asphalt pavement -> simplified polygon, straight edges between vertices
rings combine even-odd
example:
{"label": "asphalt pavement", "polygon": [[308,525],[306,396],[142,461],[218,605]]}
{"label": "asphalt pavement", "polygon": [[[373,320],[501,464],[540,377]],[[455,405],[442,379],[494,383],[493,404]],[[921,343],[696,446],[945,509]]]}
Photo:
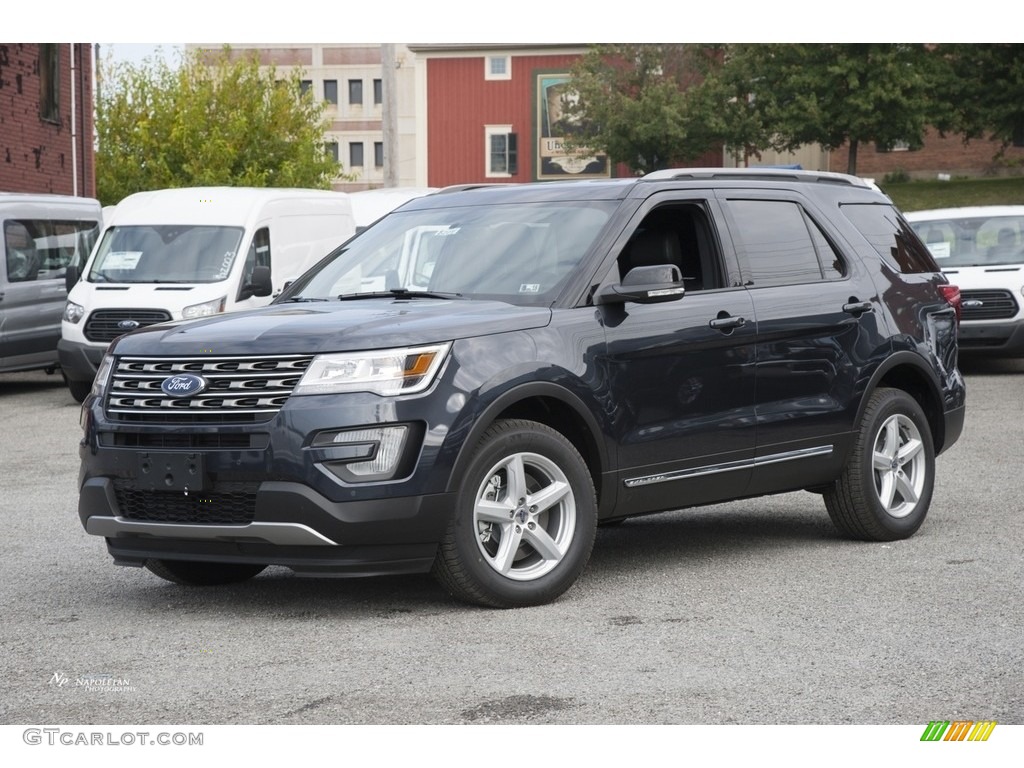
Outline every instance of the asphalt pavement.
{"label": "asphalt pavement", "polygon": [[650,516],[600,530],[590,564],[577,585],[552,605],[520,610],[485,610],[456,603],[428,576],[349,580],[301,578],[276,567],[245,584],[201,589],[176,587],[143,570],[114,567],[101,539],[85,534],[77,517],[79,410],[58,377],[42,373],[0,374],[0,535],[2,608],[0,724],[60,723],[119,724],[914,724],[961,719],[1024,724],[1024,483],[1023,479],[1024,361],[967,364],[968,416],[962,440],[937,460],[938,479],[929,517],[914,538],[887,544],[846,541],[832,527],[819,496],[804,492]]}

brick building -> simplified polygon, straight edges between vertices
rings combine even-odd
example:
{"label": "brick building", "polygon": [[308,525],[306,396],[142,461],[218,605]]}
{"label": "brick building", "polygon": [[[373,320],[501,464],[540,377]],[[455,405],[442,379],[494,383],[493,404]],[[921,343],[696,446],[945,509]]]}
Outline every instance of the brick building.
{"label": "brick building", "polygon": [[[872,144],[860,144],[857,155],[857,174],[882,180],[887,174],[901,172],[913,178],[934,179],[940,174],[955,176],[979,177],[1020,171],[1024,165],[1024,146],[1011,146],[1006,148],[1003,162],[997,162],[995,158],[1000,149],[1000,142],[977,138],[965,144],[961,135],[941,136],[936,130],[930,130],[925,135],[923,148],[916,150],[898,148],[888,151],[882,151]],[[846,172],[848,162],[848,148],[844,146],[831,152],[829,157],[830,171]]]}
{"label": "brick building", "polygon": [[90,43],[0,43],[0,192],[47,193],[96,197],[93,109],[94,105],[93,49]]}
{"label": "brick building", "polygon": [[[595,178],[628,175],[628,166],[613,163],[603,153],[583,156],[566,152],[562,142],[566,131],[572,131],[572,120],[562,116],[562,103],[571,95],[567,87],[571,67],[587,50],[586,46],[549,44],[521,45],[464,44],[460,45],[409,44],[409,49],[416,54],[418,106],[416,117],[418,176],[422,185],[437,186],[466,183],[500,183]],[[695,165],[722,166],[722,152],[714,152],[700,159]]]}

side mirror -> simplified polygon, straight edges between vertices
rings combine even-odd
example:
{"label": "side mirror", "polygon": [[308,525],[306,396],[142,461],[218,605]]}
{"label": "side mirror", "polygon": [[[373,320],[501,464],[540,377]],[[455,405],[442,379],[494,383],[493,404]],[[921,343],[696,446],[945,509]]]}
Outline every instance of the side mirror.
{"label": "side mirror", "polygon": [[79,269],[77,265],[67,265],[65,272],[65,283],[66,291],[70,292],[73,287],[77,282],[79,278]]}
{"label": "side mirror", "polygon": [[271,275],[271,270],[269,266],[262,265],[260,266],[255,266],[249,283],[243,287],[241,298],[247,298],[251,296],[255,296],[262,297],[271,295],[273,290]]}
{"label": "side mirror", "polygon": [[629,271],[620,284],[609,285],[595,297],[595,304],[609,304],[624,303],[628,301],[645,304],[678,300],[685,294],[685,290],[680,269],[675,265],[660,265],[637,267]]}

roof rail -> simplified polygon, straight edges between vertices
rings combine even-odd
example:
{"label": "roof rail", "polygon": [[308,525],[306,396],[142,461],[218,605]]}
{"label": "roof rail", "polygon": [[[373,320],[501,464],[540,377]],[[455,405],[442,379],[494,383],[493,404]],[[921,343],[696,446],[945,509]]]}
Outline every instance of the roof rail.
{"label": "roof rail", "polygon": [[791,181],[818,183],[833,183],[864,187],[873,187],[872,183],[865,179],[847,174],[832,172],[774,168],[678,168],[654,171],[641,177],[639,181],[696,180]]}
{"label": "roof rail", "polygon": [[441,194],[465,191],[481,188],[515,186],[511,183],[494,182],[496,183],[470,183],[451,185],[443,187],[434,194]]}

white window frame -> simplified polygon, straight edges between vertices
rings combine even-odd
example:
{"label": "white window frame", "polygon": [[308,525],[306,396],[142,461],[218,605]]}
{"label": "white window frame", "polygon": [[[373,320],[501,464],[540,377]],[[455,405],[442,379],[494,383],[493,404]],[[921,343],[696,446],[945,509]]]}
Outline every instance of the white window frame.
{"label": "white window frame", "polygon": [[[510,80],[512,77],[512,58],[508,55],[485,55],[484,60],[485,74],[485,80],[492,80],[496,81],[503,80]],[[492,69],[492,62],[498,60],[504,60],[504,72],[500,73],[494,73]]]}
{"label": "white window frame", "polygon": [[486,178],[510,178],[514,175],[506,171],[493,171],[491,165],[491,137],[497,135],[508,135],[514,132],[511,125],[484,125],[485,135],[484,149],[485,153],[484,164]]}

